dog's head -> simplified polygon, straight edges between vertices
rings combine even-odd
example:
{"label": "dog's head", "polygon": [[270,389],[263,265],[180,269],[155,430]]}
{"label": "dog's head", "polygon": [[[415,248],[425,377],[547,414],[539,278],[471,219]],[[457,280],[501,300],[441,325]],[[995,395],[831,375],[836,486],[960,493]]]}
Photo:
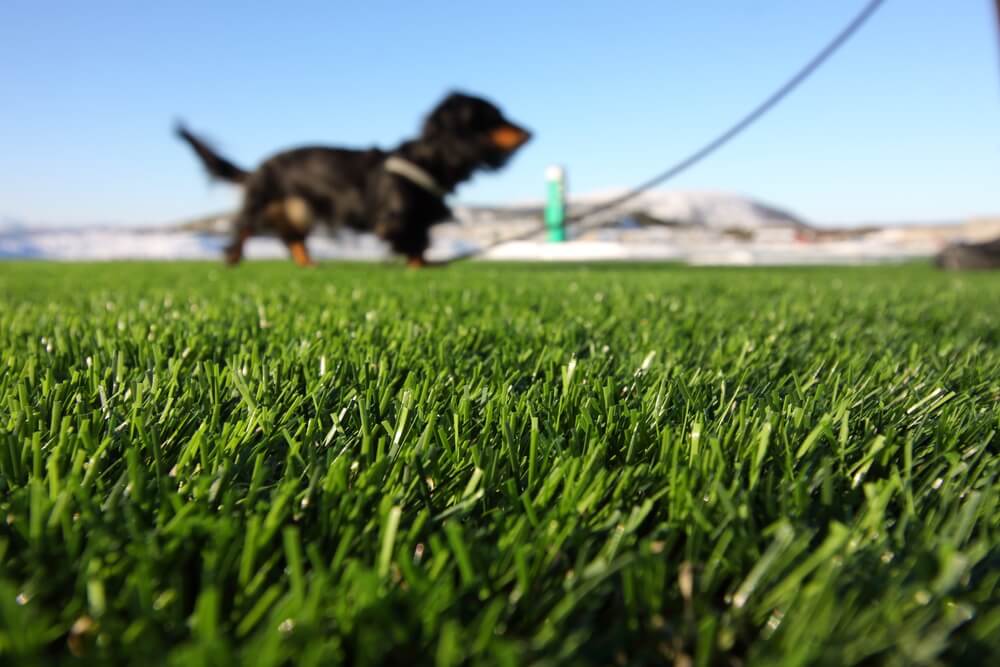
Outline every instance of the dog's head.
{"label": "dog's head", "polygon": [[532,137],[528,130],[505,118],[497,107],[484,99],[453,91],[425,118],[421,138],[441,144],[450,154],[473,163],[477,168],[498,169],[503,166],[513,154]]}

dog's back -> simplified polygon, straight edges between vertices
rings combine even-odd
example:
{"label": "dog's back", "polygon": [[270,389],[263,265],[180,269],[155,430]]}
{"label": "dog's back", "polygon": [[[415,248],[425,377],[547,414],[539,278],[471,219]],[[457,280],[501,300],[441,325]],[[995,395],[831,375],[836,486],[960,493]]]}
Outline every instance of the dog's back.
{"label": "dog's back", "polygon": [[247,181],[248,192],[252,189],[257,197],[271,202],[296,196],[308,203],[311,213],[317,220],[334,226],[345,225],[358,229],[366,229],[365,193],[372,178],[385,160],[386,152],[375,148],[364,150],[324,147],[302,147],[275,154],[263,162]]}

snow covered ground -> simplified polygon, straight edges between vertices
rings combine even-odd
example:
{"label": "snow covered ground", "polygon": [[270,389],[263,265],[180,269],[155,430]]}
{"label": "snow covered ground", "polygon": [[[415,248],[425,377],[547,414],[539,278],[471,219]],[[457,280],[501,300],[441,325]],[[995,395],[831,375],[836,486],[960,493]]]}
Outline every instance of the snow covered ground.
{"label": "snow covered ground", "polygon": [[[501,206],[454,206],[455,221],[434,227],[429,259],[442,260],[483,250],[480,260],[552,261],[674,261],[702,265],[855,264],[902,261],[933,256],[948,240],[975,240],[1000,234],[1000,221],[970,221],[961,225],[875,227],[855,233],[826,233],[776,206],[734,194],[653,190],[587,220],[588,229],[571,228],[570,233],[579,237],[563,244],[551,244],[528,233],[538,228],[541,218],[540,201]],[[229,214],[220,214],[163,228],[99,226],[66,228],[38,227],[0,220],[0,259],[85,260],[219,260],[230,225]],[[316,259],[378,261],[392,258],[386,246],[373,236],[344,231],[333,237],[315,233],[307,242]],[[286,258],[286,249],[274,238],[253,238],[246,247],[247,258]],[[572,196],[568,204],[571,213],[614,198],[621,190]],[[532,239],[494,245],[513,236]]]}
{"label": "snow covered ground", "polygon": [[[744,242],[716,239],[699,241],[646,243],[638,241],[582,240],[553,244],[541,240],[511,242],[491,248],[482,255],[482,260],[527,261],[677,261],[701,265],[855,264],[899,261],[930,256],[934,250],[928,246],[912,247],[881,241],[851,240],[816,243],[777,242]],[[136,260],[218,260],[227,237],[193,232],[151,231],[105,228],[0,230],[0,258],[76,261]],[[386,246],[372,237],[363,235],[345,236],[339,239],[317,236],[309,240],[310,250],[317,259],[386,260],[391,258]],[[428,254],[431,259],[441,260],[478,250],[476,242],[449,235],[436,238]],[[247,243],[246,254],[249,259],[282,258],[288,256],[284,246],[276,239],[256,238]]]}
{"label": "snow covered ground", "polygon": [[719,266],[838,265],[849,265],[898,262],[929,257],[934,254],[923,249],[908,249],[889,245],[850,241],[809,244],[783,243],[750,243],[724,242],[709,244],[665,244],[619,243],[604,241],[575,241],[561,244],[549,244],[542,242],[517,242],[503,245],[487,251],[483,258],[490,260],[600,261],[676,261],[692,265]]}
{"label": "snow covered ground", "polygon": [[[7,230],[0,229],[0,259],[32,259],[78,261],[132,260],[183,260],[220,259],[227,237],[221,235],[178,231],[149,231],[131,228],[95,227],[89,228],[49,229],[42,228]],[[318,237],[311,239],[309,244],[313,254],[320,258],[369,260],[388,257],[385,247],[374,239],[360,236],[345,242],[337,242],[330,238]],[[254,238],[247,244],[246,254],[249,259],[287,258],[287,249],[275,238]]]}

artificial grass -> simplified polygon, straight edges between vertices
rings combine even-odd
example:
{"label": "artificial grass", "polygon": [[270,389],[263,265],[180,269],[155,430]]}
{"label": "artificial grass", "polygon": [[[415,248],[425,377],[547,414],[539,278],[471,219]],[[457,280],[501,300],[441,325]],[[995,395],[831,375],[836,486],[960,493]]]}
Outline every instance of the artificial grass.
{"label": "artificial grass", "polygon": [[922,265],[845,269],[695,269],[658,265],[569,266],[470,264],[419,273],[392,266],[344,263],[304,272],[284,263],[249,263],[235,270],[202,263],[6,264],[0,270],[0,657],[12,663],[333,664],[977,664],[1000,651],[998,473],[1000,469],[1000,274],[942,274]]}

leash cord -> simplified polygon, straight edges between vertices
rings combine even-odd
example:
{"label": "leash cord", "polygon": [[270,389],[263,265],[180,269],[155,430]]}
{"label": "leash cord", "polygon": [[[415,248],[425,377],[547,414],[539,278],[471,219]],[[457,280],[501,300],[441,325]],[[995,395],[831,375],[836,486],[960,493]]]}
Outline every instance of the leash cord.
{"label": "leash cord", "polygon": [[[883,4],[885,0],[870,0],[856,16],[818,53],[772,94],[733,125],[702,147],[664,171],[623,194],[585,209],[566,218],[564,225],[576,224],[575,231],[580,232],[605,226],[609,223],[603,220],[595,224],[582,224],[583,220],[618,206],[675,177],[708,157],[763,117],[813,74],[859,30]],[[448,260],[448,263],[474,258],[498,246],[514,241],[527,240],[546,230],[546,225],[540,224],[530,230],[494,241]]]}

